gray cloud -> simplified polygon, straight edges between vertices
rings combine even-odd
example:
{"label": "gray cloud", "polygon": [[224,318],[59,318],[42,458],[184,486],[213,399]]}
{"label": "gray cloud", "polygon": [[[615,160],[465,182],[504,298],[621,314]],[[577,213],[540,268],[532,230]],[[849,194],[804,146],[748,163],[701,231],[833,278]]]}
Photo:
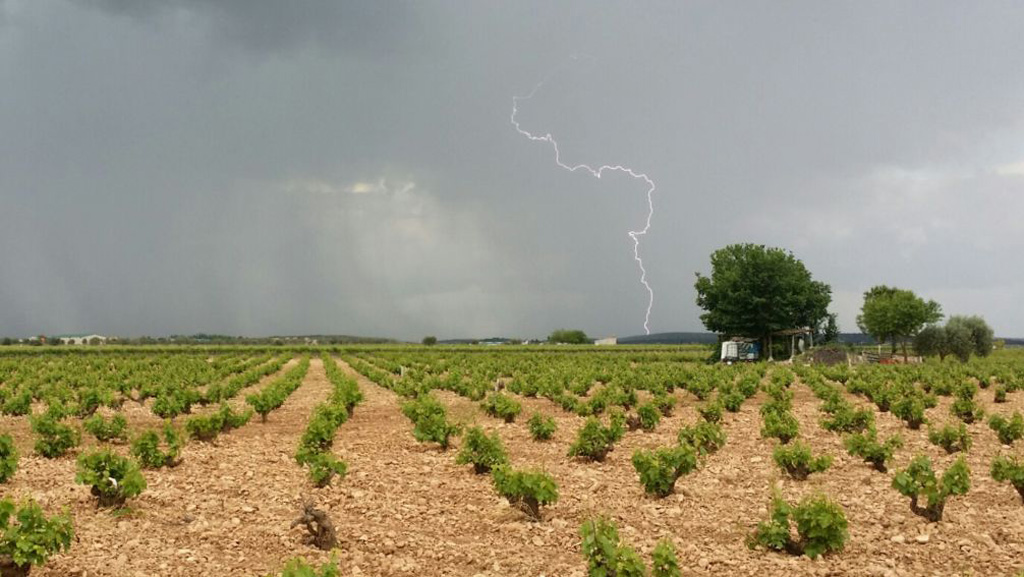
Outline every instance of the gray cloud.
{"label": "gray cloud", "polygon": [[549,148],[523,139],[507,124],[512,94],[525,94],[547,73],[551,79],[520,111],[524,128],[557,136],[567,162],[622,163],[651,174],[658,184],[655,219],[641,249],[656,293],[652,330],[699,330],[692,286],[694,270],[706,271],[710,252],[730,242],[754,241],[789,247],[834,289],[842,328],[852,331],[861,293],[877,282],[905,286],[942,302],[948,313],[982,313],[1003,335],[1024,334],[1024,315],[1013,301],[1024,287],[1024,274],[1012,266],[1024,240],[1014,220],[1024,197],[1022,113],[1024,50],[1018,33],[1024,11],[1017,3],[794,4],[760,3],[396,3],[5,0],[0,6],[0,262],[0,334],[94,331],[132,334],[207,331],[248,333],[341,332],[403,337],[502,334],[540,335],[558,326],[579,326],[597,335],[640,333],[646,301],[627,235],[645,216],[643,188],[626,178],[574,175],[555,167]]}

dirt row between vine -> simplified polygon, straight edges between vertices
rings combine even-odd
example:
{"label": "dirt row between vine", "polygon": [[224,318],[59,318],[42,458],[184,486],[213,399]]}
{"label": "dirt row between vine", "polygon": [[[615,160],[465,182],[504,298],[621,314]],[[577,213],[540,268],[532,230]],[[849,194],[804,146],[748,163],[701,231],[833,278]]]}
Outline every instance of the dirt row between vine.
{"label": "dirt row between vine", "polygon": [[[343,574],[399,575],[406,574],[489,576],[584,575],[586,566],[579,552],[578,527],[588,517],[603,513],[616,521],[624,541],[636,547],[647,558],[660,538],[674,541],[685,574],[771,575],[776,574],[909,576],[926,575],[1011,575],[1024,564],[1024,508],[1012,487],[991,481],[987,467],[995,453],[1020,453],[1019,449],[1001,448],[984,423],[968,426],[976,442],[967,459],[972,469],[972,492],[950,500],[943,523],[933,524],[911,514],[908,501],[891,487],[892,473],[882,475],[845,451],[840,436],[820,428],[819,402],[805,385],[795,385],[794,411],[801,424],[801,438],[816,451],[834,456],[831,470],[800,483],[782,477],[770,457],[774,442],[760,438],[762,392],[735,414],[725,413],[726,447],[706,460],[699,470],[678,480],[676,494],[662,500],[646,497],[629,460],[634,450],[672,445],[681,426],[695,423],[697,400],[687,393],[676,391],[681,406],[653,432],[629,432],[603,463],[583,463],[565,456],[583,419],[567,413],[545,399],[519,398],[525,411],[515,423],[507,424],[482,414],[477,403],[441,390],[434,392],[449,408],[452,419],[500,432],[515,467],[539,468],[550,473],[559,484],[560,501],[544,510],[545,521],[535,524],[526,522],[493,492],[489,478],[453,464],[459,443],[446,452],[416,443],[399,408],[401,398],[359,377],[368,402],[344,428],[337,449],[355,472],[331,498],[344,533]],[[844,552],[818,561],[747,549],[744,539],[765,515],[773,485],[790,501],[820,490],[842,503],[849,521],[850,539]],[[904,466],[917,454],[930,454],[940,472],[954,459],[926,441],[926,429],[912,432],[890,414],[875,413],[882,435],[901,433],[907,445],[898,451],[891,471]],[[560,427],[553,440],[541,444],[530,440],[525,421],[534,410],[553,416]],[[1006,405],[982,404],[1003,415],[1024,409],[1024,393],[1014,393]],[[928,414],[937,424],[948,420],[948,400]]]}
{"label": "dirt row between vine", "polygon": [[279,569],[283,560],[306,551],[300,529],[289,529],[290,522],[298,516],[303,498],[312,492],[304,471],[292,460],[299,439],[314,407],[328,398],[331,388],[320,360],[314,358],[303,384],[262,424],[258,419],[217,439],[215,443],[190,442],[182,452],[183,462],[175,468],[144,472],[149,487],[138,497],[127,502],[131,513],[120,517],[94,507],[88,488],[74,483],[75,462],[73,457],[51,460],[30,455],[22,456],[14,482],[3,489],[19,497],[32,495],[51,513],[67,507],[74,520],[76,539],[69,553],[54,556],[46,566],[33,570],[32,574],[46,577],[89,576],[132,577],[226,575],[265,575]]}
{"label": "dirt row between vine", "polygon": [[[967,457],[972,470],[972,492],[950,500],[944,521],[933,525],[910,513],[908,501],[890,487],[892,473],[882,475],[844,452],[841,437],[819,427],[819,402],[804,384],[794,385],[794,412],[801,424],[801,438],[817,452],[835,456],[833,468],[802,483],[782,478],[770,457],[774,442],[760,438],[762,392],[723,419],[728,440],[724,448],[678,482],[676,494],[660,500],[645,496],[629,459],[636,449],[674,445],[679,428],[697,421],[696,398],[676,390],[679,407],[652,432],[628,432],[603,464],[571,460],[565,455],[583,421],[545,399],[520,398],[524,411],[516,423],[506,424],[483,414],[476,403],[441,390],[434,393],[449,407],[451,418],[499,432],[515,466],[549,471],[559,485],[560,501],[543,509],[544,521],[530,524],[494,492],[490,479],[454,462],[460,441],[447,451],[415,441],[398,396],[357,375],[365,400],[336,434],[334,452],[349,463],[349,475],[328,488],[315,490],[291,456],[313,408],[328,397],[331,388],[319,359],[314,359],[304,383],[264,425],[255,421],[218,439],[216,446],[190,442],[179,468],[147,473],[150,488],[130,504],[135,514],[119,519],[93,508],[87,488],[73,484],[74,459],[48,460],[25,455],[13,484],[3,487],[19,496],[33,494],[51,512],[70,506],[79,538],[71,550],[32,574],[48,576],[137,576],[264,575],[277,570],[286,559],[299,555],[319,564],[332,556],[303,545],[301,530],[288,528],[306,497],[328,511],[338,531],[339,547],[335,554],[344,575],[519,576],[584,576],[585,563],[579,551],[578,527],[586,518],[603,513],[617,522],[622,538],[648,558],[659,538],[673,541],[686,575],[852,575],[856,576],[1011,575],[1024,565],[1024,509],[1012,488],[989,479],[987,466],[996,453],[1021,455],[1020,447],[1001,448],[985,424],[969,425],[975,443]],[[851,525],[846,551],[818,561],[747,549],[743,540],[764,516],[773,485],[790,501],[818,490],[841,502]],[[904,466],[916,454],[930,454],[940,471],[953,459],[926,441],[926,430],[911,431],[891,415],[875,412],[881,435],[902,434],[906,446],[898,451],[892,470]],[[554,417],[559,428],[551,442],[531,441],[525,421],[535,410]],[[1005,414],[1024,410],[1024,393],[1011,393],[1008,404],[994,405],[983,391],[985,409]],[[948,420],[948,398],[927,414],[937,424]]]}

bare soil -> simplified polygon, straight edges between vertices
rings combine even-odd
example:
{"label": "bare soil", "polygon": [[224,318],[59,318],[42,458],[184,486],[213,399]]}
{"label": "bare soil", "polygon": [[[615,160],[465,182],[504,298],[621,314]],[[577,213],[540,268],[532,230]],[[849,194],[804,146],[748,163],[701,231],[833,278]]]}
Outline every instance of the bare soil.
{"label": "bare soil", "polygon": [[[264,425],[256,421],[219,438],[216,444],[190,443],[178,468],[146,472],[150,488],[128,504],[133,512],[120,518],[95,508],[87,487],[74,485],[74,458],[50,460],[31,455],[21,439],[23,455],[16,478],[0,490],[20,496],[34,495],[52,513],[66,506],[73,515],[78,539],[69,553],[56,556],[33,576],[151,576],[264,575],[276,571],[289,557],[302,556],[319,564],[332,556],[304,544],[305,530],[290,527],[307,498],[330,514],[340,545],[334,554],[344,575],[503,576],[584,576],[586,567],[579,551],[578,527],[589,516],[603,514],[615,520],[624,541],[636,547],[646,559],[659,539],[668,538],[675,543],[684,575],[1012,576],[1024,567],[1024,507],[1012,486],[991,481],[988,467],[995,454],[1023,455],[1024,441],[1003,448],[985,423],[968,425],[975,444],[966,456],[972,472],[970,494],[949,500],[943,521],[931,524],[911,513],[908,501],[889,486],[893,473],[883,474],[845,453],[840,437],[819,427],[819,402],[803,384],[794,385],[794,410],[801,423],[801,437],[817,452],[835,456],[833,468],[799,483],[783,477],[770,458],[774,442],[759,438],[761,394],[723,418],[728,444],[676,484],[676,493],[662,500],[645,496],[629,460],[635,449],[672,445],[680,428],[697,420],[695,397],[678,391],[679,406],[652,432],[630,431],[602,464],[570,460],[565,454],[583,420],[542,399],[522,399],[524,413],[511,425],[483,414],[477,404],[448,393],[435,393],[449,406],[451,417],[499,432],[515,466],[547,470],[559,483],[560,501],[542,509],[543,522],[531,523],[495,494],[488,477],[453,463],[460,442],[447,451],[415,442],[397,396],[359,377],[365,400],[337,433],[334,452],[349,463],[349,475],[330,487],[315,490],[292,456],[314,406],[326,399],[331,389],[320,360],[314,360],[304,383]],[[849,521],[850,539],[844,551],[817,561],[747,548],[743,540],[765,515],[773,484],[791,501],[818,490],[841,502]],[[889,471],[903,469],[914,455],[929,454],[940,472],[956,458],[927,442],[927,427],[912,432],[891,414],[875,413],[881,435],[901,434],[905,442]],[[560,427],[551,441],[532,442],[525,422],[535,410],[553,416]],[[1010,394],[1008,404],[991,404],[992,390],[979,392],[986,410],[1006,415],[1024,410],[1024,392]],[[927,415],[937,425],[950,420],[946,398]],[[13,423],[3,418],[0,431]]]}

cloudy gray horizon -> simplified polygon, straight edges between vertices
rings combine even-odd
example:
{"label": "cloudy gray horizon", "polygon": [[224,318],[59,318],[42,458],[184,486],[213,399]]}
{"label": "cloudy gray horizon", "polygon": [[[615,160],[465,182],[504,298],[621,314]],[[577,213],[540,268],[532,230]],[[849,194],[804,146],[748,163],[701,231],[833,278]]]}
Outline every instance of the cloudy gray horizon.
{"label": "cloudy gray horizon", "polygon": [[1014,2],[436,2],[363,2],[243,0],[0,0],[0,336],[90,332],[123,335],[218,333],[251,335],[330,333],[395,337],[541,336],[558,327],[578,327],[595,336],[641,334],[646,301],[627,232],[643,227],[645,187],[619,174],[599,179],[557,168],[549,147],[518,135],[508,121],[513,97],[550,78],[517,118],[530,132],[556,135],[566,163],[622,164],[648,174],[657,184],[654,219],[640,249],[655,293],[651,332],[702,330],[693,285],[695,272],[708,272],[710,252],[731,243],[750,242],[788,248],[831,288],[842,331],[853,332],[863,291],[879,283],[907,288],[941,303],[946,314],[982,314],[1000,336],[1024,336],[1023,294],[1024,204],[1024,5]]}

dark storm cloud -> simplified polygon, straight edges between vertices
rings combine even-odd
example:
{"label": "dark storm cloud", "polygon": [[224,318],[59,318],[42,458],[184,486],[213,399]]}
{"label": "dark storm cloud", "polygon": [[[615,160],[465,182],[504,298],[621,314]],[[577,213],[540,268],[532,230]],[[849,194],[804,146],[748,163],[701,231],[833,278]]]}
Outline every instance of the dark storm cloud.
{"label": "dark storm cloud", "polygon": [[272,0],[74,0],[85,6],[145,21],[184,15],[207,20],[212,36],[261,51],[275,51],[311,43],[324,45],[327,49],[340,48],[357,51],[370,56],[400,52],[415,47],[425,32],[418,20],[416,2],[343,2],[328,0],[298,0],[283,2]]}
{"label": "dark storm cloud", "polygon": [[791,248],[834,292],[842,328],[852,331],[861,293],[878,282],[905,286],[942,302],[947,313],[983,313],[1001,334],[1024,334],[1024,316],[1014,299],[1024,288],[1024,273],[1007,264],[1024,248],[1024,232],[1013,219],[1024,210],[1024,49],[1019,32],[1024,10],[1018,3],[495,3],[403,3],[0,0],[0,334],[91,331],[134,334],[209,331],[253,334],[339,332],[410,337],[503,334],[540,335],[557,326],[579,326],[594,334],[641,332],[646,299],[626,232],[640,227],[646,212],[642,186],[620,175],[597,179],[556,168],[549,147],[527,141],[509,126],[511,96],[528,93],[547,74],[550,80],[519,110],[524,129],[557,136],[566,162],[626,164],[656,179],[656,215],[640,249],[656,294],[652,330],[700,330],[692,286],[694,270],[706,271],[710,252],[730,242],[758,242]]}

